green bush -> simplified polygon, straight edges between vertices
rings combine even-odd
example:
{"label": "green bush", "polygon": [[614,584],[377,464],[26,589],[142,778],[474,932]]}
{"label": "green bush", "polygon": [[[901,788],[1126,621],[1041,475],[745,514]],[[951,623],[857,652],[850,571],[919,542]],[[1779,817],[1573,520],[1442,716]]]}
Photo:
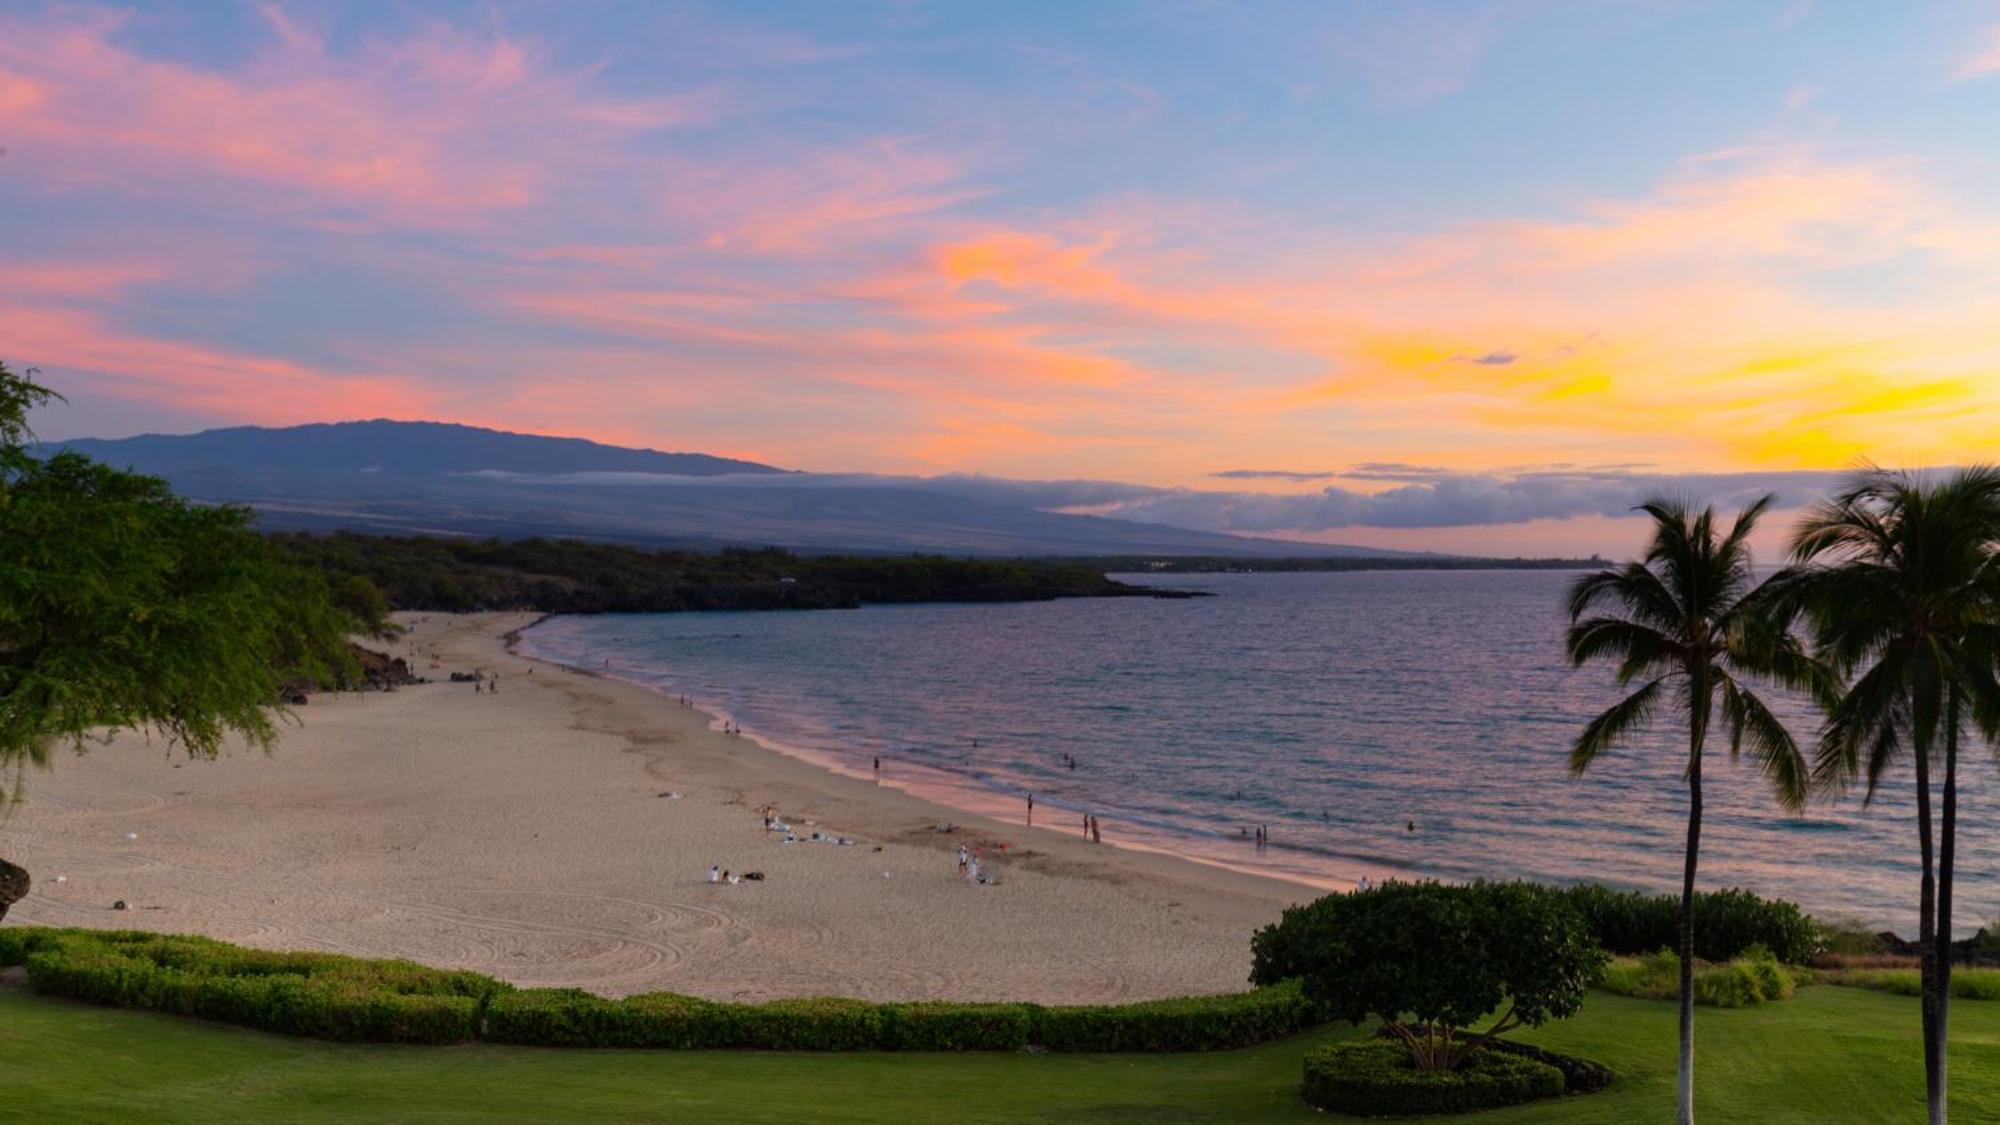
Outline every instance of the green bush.
{"label": "green bush", "polygon": [[1307,1052],[1304,1059],[1303,1099],[1316,1107],[1357,1116],[1409,1116],[1467,1112],[1520,1104],[1561,1095],[1566,1085],[1561,1070],[1533,1059],[1490,1050],[1475,1051],[1457,1071],[1423,1072],[1412,1064],[1408,1050],[1396,1040],[1375,1038],[1322,1045]]}
{"label": "green bush", "polygon": [[[1797,986],[1791,971],[1760,946],[1751,946],[1742,957],[1720,964],[1697,964],[1694,976],[1694,1001],[1702,1005],[1728,1008],[1752,1006],[1791,998]],[[1661,950],[1643,958],[1616,958],[1603,972],[1597,984],[1608,991],[1644,999],[1677,1000],[1679,995],[1679,957],[1670,950]]]}
{"label": "green bush", "polygon": [[[1754,945],[1762,945],[1783,963],[1805,964],[1821,949],[1822,927],[1790,902],[1764,899],[1740,888],[1713,892],[1698,892],[1695,901],[1695,948],[1699,959],[1718,962],[1734,959]],[[1614,955],[1642,955],[1661,948],[1680,948],[1679,895],[1651,895],[1613,890],[1593,883],[1563,889],[1562,895],[1583,915],[1595,939]]]}
{"label": "green bush", "polygon": [[1730,961],[1723,964],[1698,968],[1693,979],[1695,1002],[1706,1006],[1734,1008],[1755,1006],[1763,1001],[1758,976],[1741,961]]}
{"label": "green bush", "polygon": [[1079,1052],[1168,1052],[1231,1049],[1297,1032],[1317,1021],[1314,1009],[1296,980],[1246,993],[1184,998],[1110,1006],[1066,1006],[1034,1009],[1031,1042],[1052,1050]]}
{"label": "green bush", "polygon": [[902,1051],[1012,1051],[1028,1046],[1035,1008],[1028,1004],[927,1002],[889,1005],[884,1045]]}
{"label": "green bush", "polygon": [[1440,1034],[1410,1048],[1415,1062],[1435,1072],[1456,1069],[1469,1036],[1460,1033],[1482,1018],[1498,1017],[1483,1033],[1488,1036],[1573,1015],[1606,959],[1580,916],[1555,890],[1526,882],[1451,884],[1390,882],[1370,891],[1326,896],[1310,908],[1292,911],[1253,940],[1253,980],[1281,971],[1292,957],[1303,970],[1304,997],[1324,1015],[1357,1023],[1374,1015],[1393,1028],[1414,1024],[1437,1028]]}

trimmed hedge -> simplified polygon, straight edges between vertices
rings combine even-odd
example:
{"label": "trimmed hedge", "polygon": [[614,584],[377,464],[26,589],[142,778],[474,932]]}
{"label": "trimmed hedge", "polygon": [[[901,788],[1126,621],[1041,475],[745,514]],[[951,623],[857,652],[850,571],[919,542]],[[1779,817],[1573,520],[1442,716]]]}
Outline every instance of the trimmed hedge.
{"label": "trimmed hedge", "polygon": [[1240,1047],[1302,1031],[1317,1021],[1297,981],[1247,993],[1101,1006],[1045,1007],[1027,1004],[934,1002],[890,1004],[831,998],[771,1001],[763,1004],[720,1004],[668,993],[647,994],[614,1001],[576,990],[525,989],[496,996],[487,1010],[485,1038],[491,1042],[544,1046],[711,1048],[745,1047],[790,1050],[1017,1050],[1030,1045],[1071,1052],[1180,1052]]}
{"label": "trimmed hedge", "polygon": [[82,1000],[194,1016],[301,1036],[350,1041],[449,1043],[473,1040],[528,1046],[697,1049],[751,1048],[803,1051],[905,1050],[920,1051],[1018,1050],[1032,1045],[1075,1052],[1172,1052],[1240,1047],[1303,1031],[1320,1021],[1297,980],[1245,993],[1106,1006],[1044,1007],[1029,1004],[932,1002],[885,1004],[842,998],[786,999],[757,1004],[720,1003],[662,991],[612,1000],[578,989],[517,989],[482,974],[433,969],[406,961],[376,961],[332,954],[259,951],[200,937],[129,931],[66,930],[0,927],[0,966],[25,964],[36,990]]}
{"label": "trimmed hedge", "polygon": [[375,961],[330,954],[269,952],[241,948],[207,938],[128,931],[11,931],[0,955],[7,963],[23,963],[36,991],[94,1002],[206,1018],[287,1034],[342,1041],[425,1043],[459,1043],[477,1037],[481,1010],[488,997],[511,986],[479,974],[438,970],[404,961]]}
{"label": "trimmed hedge", "polygon": [[1458,1071],[1435,1073],[1418,1070],[1410,1060],[1408,1049],[1400,1042],[1380,1038],[1331,1043],[1308,1051],[1303,1062],[1303,1097],[1311,1106],[1357,1116],[1409,1116],[1467,1112],[1520,1104],[1563,1095],[1566,1079],[1558,1068],[1525,1056],[1493,1050],[1477,1050]]}
{"label": "trimmed hedge", "polygon": [[1030,1045],[1035,1006],[1016,1003],[961,1003],[923,1002],[889,1005],[885,1047],[910,1051],[1009,1051],[1022,1049]]}
{"label": "trimmed hedge", "polygon": [[1239,994],[1185,998],[1111,1006],[1041,1007],[1034,1009],[1031,1037],[1033,1043],[1058,1051],[1101,1052],[1169,1052],[1214,1050],[1245,1046],[1290,1034],[1320,1022],[1299,981],[1289,981]]}

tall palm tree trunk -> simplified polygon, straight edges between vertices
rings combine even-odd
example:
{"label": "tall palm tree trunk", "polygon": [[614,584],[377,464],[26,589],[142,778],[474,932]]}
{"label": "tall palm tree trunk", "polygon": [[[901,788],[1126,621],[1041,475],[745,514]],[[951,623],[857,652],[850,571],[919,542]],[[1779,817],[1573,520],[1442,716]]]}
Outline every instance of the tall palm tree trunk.
{"label": "tall palm tree trunk", "polygon": [[1938,971],[1936,918],[1937,896],[1929,752],[1929,747],[1919,744],[1914,752],[1917,792],[1921,863],[1919,938],[1921,1010],[1929,1125],[1943,1125],[1946,1121],[1941,1054],[1937,1037],[1938,993],[1937,985]]}
{"label": "tall palm tree trunk", "polygon": [[1934,989],[1934,1027],[1935,1055],[1928,1060],[1933,1076],[1926,1086],[1934,1085],[1938,1095],[1931,1120],[1942,1123],[1947,1112],[1950,985],[1953,955],[1952,899],[1955,856],[1956,795],[1956,760],[1959,737],[1960,695],[1954,687],[1948,693],[1944,781],[1939,852]]}
{"label": "tall palm tree trunk", "polygon": [[1702,794],[1700,736],[1698,729],[1693,738],[1692,760],[1689,771],[1690,805],[1685,847],[1683,889],[1680,914],[1679,1019],[1679,1054],[1677,1100],[1677,1118],[1679,1125],[1694,1125],[1693,1072],[1694,1068],[1693,977],[1695,957],[1694,934],[1694,904],[1702,815]]}

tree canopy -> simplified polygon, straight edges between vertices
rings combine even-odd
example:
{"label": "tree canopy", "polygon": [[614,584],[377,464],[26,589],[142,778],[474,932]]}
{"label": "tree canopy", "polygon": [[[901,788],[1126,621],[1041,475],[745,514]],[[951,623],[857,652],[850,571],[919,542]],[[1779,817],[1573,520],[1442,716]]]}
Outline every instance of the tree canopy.
{"label": "tree canopy", "polygon": [[[1524,883],[1455,885],[1392,882],[1371,891],[1333,895],[1291,910],[1253,938],[1253,980],[1266,984],[1290,975],[1303,976],[1306,995],[1333,1017],[1359,1022],[1372,1014],[1409,1047],[1414,1064],[1426,1070],[1454,1070],[1486,1040],[1518,1026],[1534,1026],[1578,1011],[1588,984],[1606,959],[1580,914],[1551,889]],[[1493,1013],[1500,1013],[1491,1027],[1468,1038],[1459,1032]]]}
{"label": "tree canopy", "polygon": [[347,667],[345,636],[357,621],[334,603],[320,574],[285,563],[253,529],[245,509],[196,505],[173,494],[162,480],[117,470],[71,452],[42,456],[28,427],[27,411],[59,397],[36,382],[34,370],[17,374],[0,363],[0,792],[18,800],[24,765],[45,763],[50,749],[65,742],[81,750],[93,733],[121,728],[150,730],[195,756],[213,756],[232,731],[260,747],[272,742],[279,688],[296,678],[330,679]]}

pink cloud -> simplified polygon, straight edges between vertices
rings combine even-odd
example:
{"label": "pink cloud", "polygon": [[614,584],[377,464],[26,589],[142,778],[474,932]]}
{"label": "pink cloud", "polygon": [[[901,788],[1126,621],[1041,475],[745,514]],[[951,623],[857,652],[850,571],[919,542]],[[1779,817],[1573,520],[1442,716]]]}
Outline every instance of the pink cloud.
{"label": "pink cloud", "polygon": [[2000,71],[2000,24],[1983,30],[1978,38],[1981,42],[1980,50],[1963,61],[1954,76],[1960,81],[1986,77]]}
{"label": "pink cloud", "polygon": [[274,6],[264,6],[273,39],[249,64],[233,70],[206,70],[137,53],[121,43],[130,18],[97,10],[0,19],[0,123],[9,133],[16,168],[49,184],[95,182],[131,191],[161,175],[214,176],[283,188],[297,200],[338,204],[394,220],[440,222],[462,215],[521,208],[544,197],[561,170],[585,160],[592,147],[643,132],[701,121],[710,111],[703,93],[629,101],[588,93],[582,75],[554,71],[534,46],[497,36],[471,38],[439,25],[406,40],[375,42],[338,57]]}

